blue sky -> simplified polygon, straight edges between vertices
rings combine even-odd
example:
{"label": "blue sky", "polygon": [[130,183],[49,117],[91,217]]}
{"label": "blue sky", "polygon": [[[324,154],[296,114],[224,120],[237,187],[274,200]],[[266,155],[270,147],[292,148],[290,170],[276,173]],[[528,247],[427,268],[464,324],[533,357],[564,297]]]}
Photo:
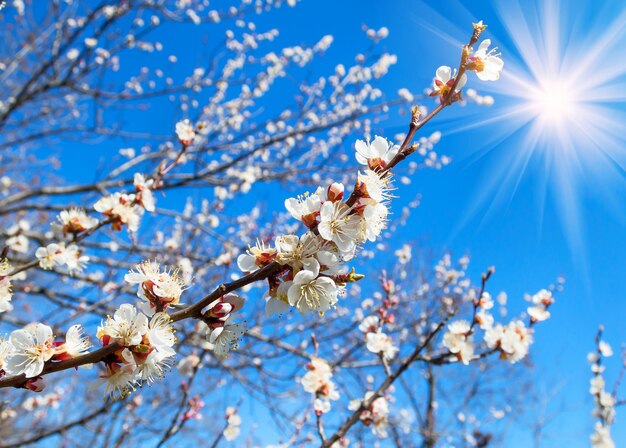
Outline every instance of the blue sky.
{"label": "blue sky", "polygon": [[[451,155],[455,163],[441,171],[422,171],[415,175],[411,186],[398,188],[399,204],[421,193],[421,204],[404,230],[397,235],[398,246],[415,235],[427,235],[429,246],[446,248],[457,254],[469,253],[472,258],[472,272],[476,277],[488,266],[497,266],[491,285],[492,292],[507,290],[511,306],[522,305],[523,292],[535,292],[562,275],[567,279],[565,292],[559,295],[552,319],[538,328],[533,354],[537,367],[533,373],[544,389],[561,388],[551,406],[553,411],[564,405],[566,410],[546,431],[545,446],[586,446],[592,423],[588,386],[589,372],[586,355],[593,347],[593,339],[599,323],[606,325],[606,338],[616,349],[626,338],[626,305],[623,278],[626,273],[623,198],[626,182],[619,170],[598,161],[597,148],[584,139],[574,139],[571,149],[552,137],[558,131],[548,128],[545,138],[532,147],[534,151],[516,187],[510,182],[523,172],[513,160],[530,149],[527,138],[532,121],[524,125],[507,120],[477,125],[480,119],[501,116],[511,107],[518,107],[521,100],[501,91],[512,84],[503,82],[504,87],[485,85],[472,76],[469,86],[493,95],[497,104],[490,109],[471,106],[448,112],[424,129],[425,135],[437,129],[444,133],[438,151]],[[455,65],[458,60],[458,42],[465,39],[472,22],[482,19],[490,25],[485,35],[502,47],[506,78],[509,67],[527,72],[528,61],[523,61],[509,30],[511,21],[521,20],[520,11],[532,22],[546,13],[540,2],[475,1],[465,6],[456,1],[421,2],[408,0],[386,1],[305,0],[295,9],[283,8],[257,20],[258,26],[280,26],[280,43],[310,43],[329,33],[336,38],[324,61],[327,67],[354,57],[356,38],[365,47],[360,24],[375,28],[387,25],[391,35],[381,45],[399,58],[380,88],[393,94],[402,86],[418,93],[429,84],[437,65]],[[562,3],[556,18],[560,21],[562,45],[558,55],[581,59],[592,51],[626,42],[626,33],[611,39],[611,44],[601,43],[602,33],[626,8],[622,1],[576,0]],[[607,52],[606,65],[615,65],[615,76],[598,88],[612,87],[617,99],[598,112],[604,117],[623,117],[626,75],[618,59],[625,59],[624,50],[618,53]],[[618,166],[624,160],[624,141],[619,127],[613,130],[618,136],[604,144]],[[180,118],[172,107],[163,113],[146,115],[155,130]],[[381,131],[390,137],[406,128],[405,117],[392,116]],[[75,147],[62,152],[69,181],[84,181],[72,171]],[[614,429],[615,440],[626,439],[626,424],[620,428],[620,415]],[[519,435],[506,446],[528,446],[528,435]],[[101,152],[81,156],[80,162],[97,162]],[[576,168],[567,167],[570,154],[581,156]],[[562,184],[552,182],[561,175],[572,188],[564,193]],[[176,36],[184,53],[185,36]],[[455,130],[470,123],[472,128],[460,133]],[[567,74],[557,70],[556,79],[565,79]],[[532,37],[543,40],[539,30]],[[616,372],[616,358],[610,364]]]}

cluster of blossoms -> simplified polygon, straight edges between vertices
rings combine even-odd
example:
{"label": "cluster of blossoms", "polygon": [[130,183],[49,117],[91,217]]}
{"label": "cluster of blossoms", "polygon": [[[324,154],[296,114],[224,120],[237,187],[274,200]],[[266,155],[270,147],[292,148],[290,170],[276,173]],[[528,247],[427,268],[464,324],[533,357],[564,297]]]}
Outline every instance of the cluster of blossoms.
{"label": "cluster of blossoms", "polygon": [[301,378],[301,383],[305,391],[312,394],[315,398],[314,405],[314,410],[317,416],[330,411],[331,407],[330,400],[339,400],[339,395],[336,386],[332,380],[332,369],[328,362],[315,356],[306,366],[308,372]]}
{"label": "cluster of blossoms", "polygon": [[65,266],[70,273],[75,272],[81,272],[85,267],[90,258],[82,253],[84,252],[75,244],[66,245],[63,241],[59,243],[52,243],[44,247],[40,247],[36,250],[35,255],[39,261],[39,266],[43,269],[51,269],[55,267],[60,267]]}
{"label": "cluster of blossoms", "polygon": [[105,384],[105,394],[113,399],[124,397],[140,383],[145,380],[148,384],[153,383],[156,379],[162,377],[165,369],[169,367],[171,359],[175,354],[173,347],[175,340],[174,332],[168,315],[163,312],[154,313],[150,319],[131,304],[122,304],[114,314],[106,319],[99,327],[97,331],[97,337],[104,346],[115,343],[119,346],[117,350],[103,359],[106,368],[105,372],[101,377],[101,382]]}
{"label": "cluster of blossoms", "polygon": [[170,270],[166,269],[162,271],[160,264],[155,261],[145,261],[135,266],[135,270],[129,271],[124,277],[126,282],[132,285],[137,285],[137,295],[141,300],[140,307],[143,312],[148,315],[152,315],[156,312],[164,311],[171,305],[178,305],[182,294],[188,286],[185,281],[180,275],[178,269]]}
{"label": "cluster of blossoms", "polygon": [[24,375],[28,380],[24,387],[34,391],[41,391],[44,387],[43,378],[39,376],[43,371],[46,363],[71,359],[84,354],[91,346],[88,339],[84,336],[82,327],[78,325],[71,326],[66,334],[65,341],[56,341],[52,330],[49,326],[39,323],[32,323],[22,329],[14,330],[8,338],[4,337],[0,340],[0,376],[11,376]]}
{"label": "cluster of blossoms", "polygon": [[[542,290],[531,298],[536,305],[529,308],[530,322],[529,327],[520,319],[513,320],[507,324],[494,324],[494,318],[490,311],[495,304],[489,293],[483,292],[480,298],[473,299],[474,309],[474,318],[471,323],[465,320],[458,320],[450,323],[443,338],[443,345],[461,362],[467,365],[474,357],[475,348],[474,337],[476,324],[484,331],[484,342],[488,349],[499,352],[501,359],[507,360],[511,363],[515,363],[526,357],[533,340],[533,331],[532,327],[536,322],[547,319],[550,315],[547,309],[554,301],[552,293],[546,290]],[[540,319],[535,317],[540,315]]]}
{"label": "cluster of blossoms", "polygon": [[6,258],[0,257],[0,313],[10,311],[13,309],[13,305],[11,304],[12,294],[12,286],[11,282],[9,278],[9,274],[12,270],[11,266]]}
{"label": "cluster of blossoms", "polygon": [[240,427],[242,420],[240,416],[238,415],[236,407],[228,407],[225,414],[227,425],[223,432],[224,438],[228,441],[233,441],[239,436],[240,432]]}
{"label": "cluster of blossoms", "polygon": [[244,304],[244,299],[235,294],[230,293],[223,296],[204,307],[201,311],[202,324],[206,327],[206,336],[208,340],[206,347],[211,350],[219,357],[225,357],[231,349],[236,350],[239,342],[246,329],[245,323],[241,322],[237,323],[233,322],[233,314],[241,310]]}
{"label": "cluster of blossoms", "polygon": [[391,337],[382,331],[384,324],[393,323],[395,319],[392,309],[398,304],[398,300],[393,294],[393,289],[394,285],[392,281],[385,280],[383,283],[383,288],[387,295],[378,309],[376,314],[369,315],[362,320],[359,326],[359,330],[363,332],[365,336],[366,344],[367,349],[371,352],[380,355],[386,360],[390,360],[394,358],[399,350],[398,346],[395,346]]}
{"label": "cluster of blossoms", "polygon": [[400,148],[377,136],[371,143],[359,140],[355,144],[357,161],[369,168],[358,174],[354,192],[349,201],[343,202],[345,187],[340,183],[333,183],[326,188],[320,187],[314,192],[285,200],[285,207],[294,218],[302,222],[309,230],[300,237],[296,235],[282,235],[276,238],[274,248],[259,243],[238,257],[238,265],[242,271],[249,273],[275,262],[287,268],[270,279],[269,297],[266,306],[267,314],[283,313],[291,307],[297,308],[303,314],[315,311],[321,315],[335,305],[345,284],[363,278],[353,272],[346,273],[342,271],[341,263],[353,258],[360,244],[366,241],[375,241],[386,226],[391,185],[390,177],[382,172]]}
{"label": "cluster of blossoms", "polygon": [[[494,81],[499,79],[504,63],[500,56],[497,52],[497,48],[489,49],[492,40],[486,39],[479,44],[478,48],[474,53],[470,47],[465,47],[463,57],[462,72],[459,78],[457,72],[448,66],[442,66],[437,69],[430,96],[438,97],[442,104],[447,101],[454,102],[461,99],[461,90],[465,85],[467,81],[466,71],[473,71],[480,80],[485,81]],[[473,25],[476,31],[482,32],[486,27],[482,22]],[[450,91],[454,88],[454,92]]]}
{"label": "cluster of blossoms", "polygon": [[137,232],[144,211],[153,212],[155,209],[155,199],[153,193],[155,187],[153,179],[147,179],[142,174],[138,173],[134,175],[134,181],[135,193],[131,194],[121,193],[117,192],[98,200],[94,205],[94,210],[103,214],[107,217],[110,222],[113,229],[119,231],[126,225],[129,232]]}
{"label": "cluster of blossoms", "polygon": [[592,448],[615,448],[615,444],[611,436],[611,426],[615,418],[615,410],[616,400],[614,395],[606,390],[606,384],[603,375],[605,368],[602,364],[603,358],[607,358],[613,356],[613,351],[610,345],[601,339],[599,334],[597,342],[597,347],[596,352],[589,353],[588,358],[593,376],[590,382],[590,387],[589,392],[593,396],[595,407],[592,415],[598,420],[594,428],[594,432],[591,436],[591,444]]}
{"label": "cluster of blossoms", "polygon": [[[384,397],[379,397],[372,401],[372,402],[368,409],[362,410],[360,417],[361,422],[367,426],[371,426],[371,429],[374,434],[381,438],[386,438],[388,434],[387,430],[389,422],[389,411],[388,400]],[[370,399],[375,394],[372,392],[367,392],[365,396],[364,400],[352,400],[349,405],[349,410],[356,411],[362,406],[363,401]]]}

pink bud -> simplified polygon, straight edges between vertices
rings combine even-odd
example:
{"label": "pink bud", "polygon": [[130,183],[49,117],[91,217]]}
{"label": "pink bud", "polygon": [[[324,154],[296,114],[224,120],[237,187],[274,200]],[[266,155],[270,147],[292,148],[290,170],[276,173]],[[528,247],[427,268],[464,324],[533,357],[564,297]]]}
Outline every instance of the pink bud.
{"label": "pink bud", "polygon": [[244,299],[241,297],[235,294],[230,293],[223,296],[222,301],[233,306],[230,312],[237,312],[243,307],[244,303]]}
{"label": "pink bud", "polygon": [[24,388],[36,392],[40,392],[44,390],[46,386],[45,382],[43,378],[44,377],[38,376],[40,377],[31,378],[25,383]]}
{"label": "pink bud", "polygon": [[332,202],[334,202],[342,200],[344,196],[344,185],[340,183],[332,183],[328,188],[327,195],[327,199]]}

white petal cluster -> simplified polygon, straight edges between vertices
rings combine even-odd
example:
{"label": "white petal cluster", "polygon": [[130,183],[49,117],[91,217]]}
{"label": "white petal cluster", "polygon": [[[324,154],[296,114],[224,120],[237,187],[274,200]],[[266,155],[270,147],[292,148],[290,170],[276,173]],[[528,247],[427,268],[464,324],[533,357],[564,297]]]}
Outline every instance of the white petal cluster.
{"label": "white petal cluster", "polygon": [[[389,408],[387,399],[384,397],[377,397],[371,404],[368,409],[363,410],[360,416],[361,421],[366,425],[371,427],[372,433],[381,438],[385,438],[388,436],[389,414]],[[352,400],[349,405],[348,410],[356,411],[362,405],[363,401],[370,399],[373,395],[373,392],[367,392],[365,396],[364,400]]]}
{"label": "white petal cluster", "polygon": [[53,224],[53,227],[65,235],[67,234],[71,234],[75,235],[86,231],[94,227],[98,224],[98,220],[86,214],[85,210],[77,208],[72,208],[70,209],[61,211],[57,217],[58,223]]}
{"label": "white petal cluster", "polygon": [[172,357],[176,355],[173,346],[176,340],[170,318],[165,312],[157,312],[150,319],[130,304],[122,304],[112,317],[108,317],[98,329],[97,336],[102,342],[104,346],[114,343],[119,344],[121,348],[105,361],[106,370],[100,381],[105,385],[105,395],[115,400],[129,394],[138,384],[145,381],[149,384],[162,377],[166,369],[170,367]]}
{"label": "white petal cluster", "polygon": [[11,282],[9,278],[9,274],[12,270],[11,266],[6,258],[0,258],[0,313],[10,311],[13,309],[13,305],[11,304],[12,294],[12,286]]}
{"label": "white petal cluster", "polygon": [[40,247],[36,250],[35,254],[39,262],[39,266],[43,269],[51,269],[55,267],[61,267],[65,266],[70,273],[77,272],[82,272],[85,268],[89,260],[88,256],[84,255],[83,251],[75,244],[71,244],[66,247],[65,243],[52,243],[45,247]]}
{"label": "white petal cluster", "polygon": [[308,372],[301,378],[300,382],[304,390],[315,397],[314,404],[314,411],[319,415],[329,412],[331,408],[330,400],[338,400],[340,396],[335,384],[332,380],[333,375],[331,366],[324,360],[315,356],[306,366]]}
{"label": "white petal cluster", "polygon": [[529,348],[533,341],[532,328],[527,328],[523,321],[519,320],[514,320],[505,326],[498,324],[485,332],[484,340],[489,348],[499,350],[502,358],[507,360],[512,363],[516,363],[527,356]]}
{"label": "white petal cluster", "polygon": [[221,297],[205,307],[201,311],[203,318],[203,324],[206,328],[207,343],[206,345],[207,349],[213,350],[216,356],[222,358],[226,356],[230,350],[237,350],[238,344],[246,330],[245,322],[235,323],[233,319],[234,313],[240,311],[244,304],[244,299],[235,294],[230,293]]}
{"label": "white petal cluster", "polygon": [[362,165],[368,166],[370,170],[382,169],[386,168],[389,163],[399,152],[400,146],[391,143],[383,137],[379,136],[375,136],[374,140],[370,141],[357,140],[355,144],[356,156],[356,160]]}
{"label": "white petal cluster", "polygon": [[184,119],[184,120],[177,122],[175,127],[175,131],[178,138],[181,143],[186,146],[191,144],[194,140],[196,136],[196,133],[189,119]]}
{"label": "white petal cluster", "polygon": [[470,323],[464,320],[459,320],[453,322],[448,325],[448,330],[443,337],[443,345],[452,353],[456,355],[459,360],[466,365],[470,362],[474,354],[474,346]]}
{"label": "white petal cluster", "polygon": [[391,337],[380,331],[368,332],[366,335],[366,344],[367,348],[370,352],[378,354],[379,353],[387,360],[393,359],[396,355],[399,349],[395,346]]}
{"label": "white petal cluster", "polygon": [[227,425],[223,432],[224,438],[228,441],[233,441],[239,436],[240,432],[240,427],[242,420],[240,416],[239,416],[235,407],[228,407],[226,410],[226,417]]}
{"label": "white petal cluster", "polygon": [[547,320],[550,316],[550,312],[548,310],[549,306],[555,301],[551,292],[545,289],[542,289],[536,294],[532,296],[531,300],[533,304],[532,306],[528,307],[527,311],[533,322],[538,322]]}
{"label": "white petal cluster", "polygon": [[154,185],[154,179],[146,179],[145,176],[137,172],[134,176],[134,181],[133,183],[136,191],[135,198],[136,202],[143,207],[146,211],[151,212],[155,212],[155,207],[156,201],[152,190]]}
{"label": "white petal cluster", "polygon": [[37,377],[43,370],[44,364],[54,356],[55,352],[53,333],[51,327],[38,323],[34,323],[28,325],[22,329],[15,330],[11,333],[9,341],[12,347],[9,349],[9,353],[6,357],[3,364],[3,369],[7,374],[11,376],[23,374],[28,378]]}
{"label": "white petal cluster", "polygon": [[497,48],[489,49],[491,43],[491,39],[485,39],[479,44],[478,48],[468,59],[466,66],[466,70],[474,71],[479,79],[483,81],[494,81],[498,80],[504,65],[504,61],[500,58],[501,54],[497,52]]}
{"label": "white petal cluster", "polygon": [[188,286],[185,281],[180,275],[178,269],[167,269],[162,270],[158,262],[148,260],[136,265],[134,270],[129,271],[124,278],[127,283],[138,286],[137,291],[137,296],[148,303],[149,307],[142,309],[148,314],[152,314],[156,311],[163,311],[170,305],[178,305],[182,294]]}
{"label": "white petal cluster", "polygon": [[131,194],[114,193],[102,198],[94,204],[94,210],[103,214],[111,220],[112,228],[119,231],[126,225],[129,232],[134,233],[139,229],[140,222],[144,209],[136,200],[136,194]]}
{"label": "white petal cluster", "polygon": [[[440,98],[440,102],[443,103],[448,95],[450,95],[451,99],[455,100],[459,98],[459,94],[461,90],[465,85],[467,81],[467,77],[464,72],[456,84],[456,79],[456,69],[452,70],[452,68],[448,66],[440,66],[436,71],[435,77],[433,81],[431,96],[435,96]],[[451,94],[450,92],[455,83],[455,91]]]}

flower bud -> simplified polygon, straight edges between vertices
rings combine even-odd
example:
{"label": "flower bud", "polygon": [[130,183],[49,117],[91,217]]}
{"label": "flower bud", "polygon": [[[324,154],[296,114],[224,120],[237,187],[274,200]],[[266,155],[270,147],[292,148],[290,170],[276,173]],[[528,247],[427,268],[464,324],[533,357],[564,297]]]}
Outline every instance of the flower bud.
{"label": "flower bud", "polygon": [[35,392],[40,392],[44,390],[46,386],[45,382],[43,378],[44,377],[38,376],[40,377],[31,378],[24,384],[24,388]]}
{"label": "flower bud", "polygon": [[331,184],[328,188],[327,193],[327,199],[332,202],[341,201],[344,196],[344,185],[341,183],[336,183],[336,182]]}

